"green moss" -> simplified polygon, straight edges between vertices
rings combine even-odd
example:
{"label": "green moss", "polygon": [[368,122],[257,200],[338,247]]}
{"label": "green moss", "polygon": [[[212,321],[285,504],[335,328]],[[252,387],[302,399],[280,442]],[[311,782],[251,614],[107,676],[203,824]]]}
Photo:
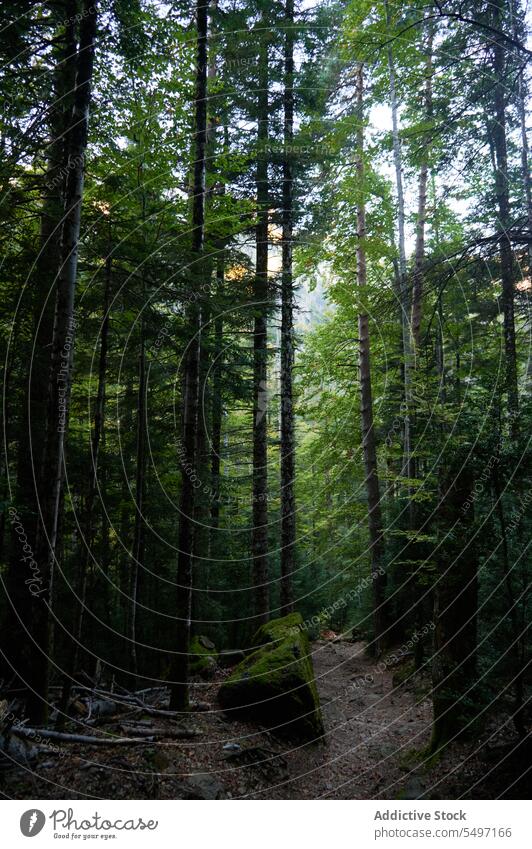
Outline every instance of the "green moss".
{"label": "green moss", "polygon": [[268,643],[276,643],[288,637],[296,635],[300,633],[304,633],[302,628],[303,620],[300,613],[291,613],[284,617],[270,621],[261,626],[255,634],[250,645],[254,647],[261,647]]}
{"label": "green moss", "polygon": [[250,715],[262,722],[277,733],[314,739],[323,735],[323,727],[308,638],[297,626],[302,620],[298,613],[276,620],[260,628],[255,638],[266,641],[238,665],[220,689],[219,700],[224,709]]}
{"label": "green moss", "polygon": [[206,638],[202,636],[196,636],[191,639],[189,650],[189,670],[191,675],[198,675],[202,677],[206,677],[212,674],[216,666],[218,654],[214,645]]}

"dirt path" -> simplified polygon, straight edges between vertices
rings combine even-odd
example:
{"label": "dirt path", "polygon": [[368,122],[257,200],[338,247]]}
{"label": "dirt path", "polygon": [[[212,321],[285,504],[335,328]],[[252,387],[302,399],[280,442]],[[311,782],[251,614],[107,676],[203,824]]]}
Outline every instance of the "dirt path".
{"label": "dirt path", "polygon": [[323,711],[326,737],[323,745],[302,747],[285,753],[290,778],[277,788],[272,788],[263,795],[273,798],[375,798],[381,796],[388,798],[416,798],[424,792],[425,785],[409,758],[413,750],[425,746],[430,738],[431,706],[429,700],[420,699],[409,685],[393,688],[393,671],[380,671],[364,653],[364,643],[318,642],[313,645],[313,658],[317,684]]}

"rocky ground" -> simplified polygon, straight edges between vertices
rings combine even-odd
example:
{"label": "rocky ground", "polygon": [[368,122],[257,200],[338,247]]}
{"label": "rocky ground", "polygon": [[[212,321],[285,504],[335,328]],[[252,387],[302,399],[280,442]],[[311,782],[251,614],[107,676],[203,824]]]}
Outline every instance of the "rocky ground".
{"label": "rocky ground", "polygon": [[[340,799],[497,798],[526,798],[527,772],[532,762],[529,741],[519,746],[501,708],[499,716],[490,720],[481,740],[453,746],[434,764],[422,754],[430,739],[431,711],[427,677],[407,678],[408,667],[374,662],[366,656],[363,643],[319,641],[312,645],[315,673],[322,706],[326,735],[322,742],[290,745],[252,723],[229,719],[219,709],[215,695],[226,672],[220,672],[214,682],[196,685],[194,694],[210,708],[179,720],[135,712],[135,719],[113,719],[90,731],[74,724],[67,730],[114,738],[123,735],[124,723],[132,721],[147,734],[157,730],[156,739],[123,746],[58,743],[30,762],[18,766],[4,756],[0,779],[3,798],[65,798],[312,799],[333,798]],[[183,730],[197,733],[190,740],[174,739]]]}

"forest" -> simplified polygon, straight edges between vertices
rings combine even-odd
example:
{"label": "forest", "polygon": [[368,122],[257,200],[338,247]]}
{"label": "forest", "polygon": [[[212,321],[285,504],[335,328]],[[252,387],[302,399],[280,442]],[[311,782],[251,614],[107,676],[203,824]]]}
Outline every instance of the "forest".
{"label": "forest", "polygon": [[469,799],[524,798],[532,764],[530,643],[531,417],[532,202],[529,85],[532,54],[528,0],[1,0],[0,188],[2,419],[0,562],[0,796],[5,799]]}

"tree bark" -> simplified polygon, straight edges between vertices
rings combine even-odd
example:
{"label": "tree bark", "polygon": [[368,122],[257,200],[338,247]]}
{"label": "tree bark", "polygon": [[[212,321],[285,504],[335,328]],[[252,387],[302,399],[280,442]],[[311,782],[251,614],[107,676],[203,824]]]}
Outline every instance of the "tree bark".
{"label": "tree bark", "polygon": [[208,3],[204,0],[197,0],[196,9],[197,42],[196,63],[196,84],[194,108],[194,161],[192,215],[192,251],[196,258],[190,280],[190,296],[187,308],[187,325],[189,329],[189,338],[184,358],[182,409],[180,519],[178,545],[176,614],[177,618],[176,652],[174,657],[170,705],[173,710],[189,710],[188,656],[191,628],[192,580],[195,493],[194,486],[196,463],[196,440],[198,409],[199,377],[199,347],[200,315],[196,295],[202,280],[203,267],[202,258],[204,242],[205,216],[205,184],[207,129],[207,61]]}
{"label": "tree bark", "polygon": [[97,18],[97,6],[95,0],[83,0],[79,48],[76,59],[76,82],[71,122],[68,134],[68,173],[65,192],[65,208],[61,237],[61,266],[57,287],[52,345],[52,355],[48,388],[47,416],[42,465],[43,479],[48,482],[42,498],[35,544],[35,561],[42,566],[43,576],[42,589],[34,600],[32,637],[41,654],[40,661],[32,663],[31,694],[28,704],[28,713],[32,720],[43,722],[47,717],[49,667],[52,650],[52,622],[50,614],[53,597],[53,585],[64,477],[64,453],[68,422],[75,329],[74,299],[77,276],[78,252],[84,177],[84,163],[87,140]]}
{"label": "tree bark", "polygon": [[[380,653],[384,646],[386,626],[385,595],[384,543],[379,480],[377,463],[376,442],[373,418],[373,403],[371,377],[369,319],[365,310],[359,314],[358,322],[362,441],[365,473],[365,483],[368,502],[368,523],[370,542],[372,587],[373,591],[374,653]],[[357,206],[357,283],[361,290],[365,290],[367,282],[366,256],[365,252],[366,222],[364,192],[365,171],[364,160],[363,66],[359,64],[357,74],[357,95],[358,117],[356,170],[358,181],[360,199]]]}
{"label": "tree bark", "polygon": [[293,283],[292,260],[293,220],[293,182],[292,155],[294,112],[294,0],[287,0],[285,8],[284,85],[284,149],[282,195],[283,200],[282,221],[282,279],[281,302],[281,445],[280,449],[281,469],[281,614],[292,612],[294,604],[292,576],[295,568],[296,517],[295,490],[295,450],[293,396],[294,337],[293,326]]}
{"label": "tree bark", "polygon": [[[253,385],[253,509],[252,548],[255,622],[257,626],[269,619],[268,525],[267,429],[268,425],[267,366],[268,257],[268,220],[269,198],[268,171],[268,77],[267,30],[259,32],[260,42],[258,64],[259,72],[257,114],[258,129],[257,134],[256,196],[257,200],[256,249],[256,263],[254,289]],[[261,26],[266,27],[264,15]]]}
{"label": "tree bark", "polygon": [[[412,396],[411,383],[412,350],[411,307],[411,296],[407,271],[405,229],[405,208],[401,143],[399,132],[399,124],[395,65],[391,41],[387,49],[389,76],[390,103],[392,116],[392,142],[397,198],[398,250],[398,263],[399,277],[398,286],[400,297],[403,358],[403,377],[405,410],[403,430],[403,463],[402,474],[408,478],[413,478],[410,421]],[[390,28],[391,22],[388,1],[384,3],[387,27]],[[411,488],[407,486],[408,496],[411,500]]]}
{"label": "tree bark", "polygon": [[[137,636],[137,619],[139,576],[144,561],[145,547],[145,519],[146,469],[147,390],[146,379],[145,323],[143,316],[140,325],[140,344],[138,370],[137,425],[135,503],[135,516],[132,555],[131,578],[129,595],[130,599],[131,611],[129,620],[130,628],[130,650],[129,667],[134,684],[138,675]],[[141,309],[145,308],[142,302]]]}
{"label": "tree bark", "polygon": [[[503,38],[499,36],[491,40],[494,77],[493,100],[494,118],[491,129],[495,156],[495,190],[498,207],[500,230],[500,266],[502,289],[503,323],[505,358],[506,362],[505,375],[510,432],[515,437],[518,431],[518,418],[519,410],[514,305],[514,270],[512,246],[508,231],[511,225],[506,124],[506,109],[504,79],[505,73],[505,50]],[[497,31],[501,29],[504,10],[504,0],[495,0],[491,8],[493,24]]]}
{"label": "tree bark", "polygon": [[[418,185],[418,203],[414,265],[412,284],[412,315],[411,319],[412,333],[412,341],[415,357],[414,365],[416,364],[420,341],[420,334],[423,300],[425,249],[425,235],[427,212],[427,194],[429,163],[430,139],[430,131],[422,141],[422,161],[420,167]],[[432,56],[434,33],[434,25],[432,20],[427,23],[427,37],[425,71],[424,102],[424,110],[427,121],[431,120],[433,114],[432,91]]]}
{"label": "tree bark", "polygon": [[[214,362],[212,384],[211,433],[211,501],[209,559],[216,561],[219,548],[219,532],[220,510],[221,456],[220,458],[223,408],[222,383],[223,348],[223,313],[219,311],[214,324],[214,347],[213,356]],[[222,296],[224,288],[225,260],[223,250],[217,261],[217,294]]]}
{"label": "tree bark", "polygon": [[[530,168],[530,160],[526,108],[527,91],[523,65],[519,70],[517,82],[517,102],[521,140],[521,173],[525,199],[526,221],[529,237],[532,237],[532,182]],[[517,26],[517,9],[512,1],[510,5],[512,20],[512,29],[514,40],[518,41],[519,37]],[[528,275],[532,275],[532,240],[529,240],[527,249],[528,259]],[[532,363],[529,358],[527,373],[527,380],[529,389],[532,383]]]}
{"label": "tree bark", "polygon": [[109,314],[111,298],[112,263],[111,246],[109,242],[109,251],[105,262],[101,333],[98,367],[98,380],[90,445],[89,464],[89,485],[81,525],[82,536],[79,553],[78,598],[78,608],[71,643],[67,651],[68,658],[65,668],[65,677],[57,724],[59,731],[63,728],[75,674],[78,667],[80,651],[82,647],[83,630],[85,617],[89,560],[93,556],[94,528],[94,511],[96,496],[98,489],[98,472],[100,449],[104,432],[108,341],[109,329]]}
{"label": "tree bark", "polygon": [[[526,89],[524,81],[524,73],[522,69],[519,74],[518,87],[518,104],[521,140],[521,167],[523,186],[525,193],[526,208],[528,235],[532,237],[532,186],[530,172],[530,161],[527,130],[526,107]],[[529,274],[532,273],[532,244],[529,240],[528,247],[528,252]]]}
{"label": "tree bark", "polygon": [[[45,437],[50,359],[54,317],[54,299],[60,255],[61,223],[64,211],[64,185],[68,162],[67,138],[75,79],[77,42],[74,20],[75,4],[70,2],[67,11],[72,12],[66,24],[58,23],[57,61],[51,98],[53,102],[49,112],[51,140],[47,150],[48,158],[46,175],[44,179],[40,226],[39,249],[30,290],[34,345],[29,356],[24,388],[18,443],[15,500],[16,510],[28,542],[34,553],[39,511],[46,482],[41,477],[41,467]],[[22,551],[18,537],[12,533],[6,585],[9,602],[2,642],[7,661],[6,675],[17,674],[23,686],[30,681],[33,649],[31,639],[33,601],[25,579],[31,577],[31,571],[21,580]]]}
{"label": "tree bark", "polygon": [[[431,129],[421,141],[422,153],[418,184],[418,202],[414,264],[412,279],[411,336],[413,357],[412,362],[412,373],[420,366],[418,360],[423,302],[426,216]],[[432,56],[434,33],[434,22],[430,18],[426,23],[426,44],[421,43],[425,53],[424,116],[428,123],[432,117]],[[423,597],[426,596],[420,583],[420,567],[412,575],[412,587],[415,600],[413,614],[416,630],[421,631],[423,627],[424,613]],[[419,477],[418,460],[415,452],[416,432],[416,419],[415,414],[413,420],[409,420],[411,450],[409,460],[408,476],[411,480]],[[419,525],[419,512],[417,503],[411,496],[408,514],[410,530],[418,529]],[[407,543],[407,559],[419,563],[421,559],[419,545],[410,538]],[[419,669],[422,665],[424,645],[422,640],[418,640],[415,645],[415,668]]]}

